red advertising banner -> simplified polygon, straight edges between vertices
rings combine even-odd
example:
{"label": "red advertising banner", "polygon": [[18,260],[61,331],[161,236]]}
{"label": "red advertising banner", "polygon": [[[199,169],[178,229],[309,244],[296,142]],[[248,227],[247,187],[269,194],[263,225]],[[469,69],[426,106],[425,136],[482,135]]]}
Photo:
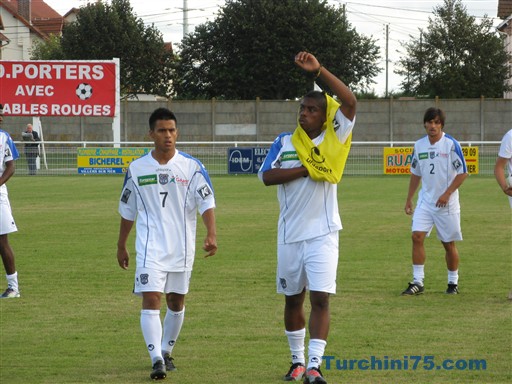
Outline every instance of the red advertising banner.
{"label": "red advertising banner", "polygon": [[116,94],[116,66],[115,62],[97,61],[0,61],[0,102],[4,107],[4,114],[14,116],[87,116],[110,117],[115,116]]}

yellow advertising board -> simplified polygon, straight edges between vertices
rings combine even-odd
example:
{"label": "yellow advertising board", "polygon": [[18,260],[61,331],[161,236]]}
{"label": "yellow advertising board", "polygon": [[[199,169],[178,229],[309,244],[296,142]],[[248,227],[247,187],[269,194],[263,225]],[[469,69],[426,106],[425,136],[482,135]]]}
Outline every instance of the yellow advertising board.
{"label": "yellow advertising board", "polygon": [[[387,175],[397,175],[410,174],[410,165],[412,161],[413,147],[385,147],[383,151],[383,172]],[[479,156],[478,147],[466,147],[461,148],[466,162],[469,174],[478,174],[479,170]]]}
{"label": "yellow advertising board", "polygon": [[108,174],[125,173],[130,163],[134,160],[148,153],[152,148],[77,148],[77,168],[79,174]]}

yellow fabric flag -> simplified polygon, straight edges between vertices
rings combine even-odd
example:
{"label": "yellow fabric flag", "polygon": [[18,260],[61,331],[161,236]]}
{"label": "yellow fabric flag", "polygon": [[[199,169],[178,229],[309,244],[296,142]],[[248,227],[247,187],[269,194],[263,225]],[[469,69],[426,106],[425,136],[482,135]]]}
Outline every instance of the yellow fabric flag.
{"label": "yellow fabric flag", "polygon": [[322,131],[326,130],[324,140],[317,146],[315,145],[304,130],[299,123],[293,134],[291,140],[296,150],[301,163],[308,169],[309,175],[314,181],[326,181],[332,184],[340,183],[351,146],[352,133],[351,132],[345,143],[341,143],[336,135],[334,127],[336,113],[340,106],[333,98],[326,94],[327,102],[326,121],[322,127]]}

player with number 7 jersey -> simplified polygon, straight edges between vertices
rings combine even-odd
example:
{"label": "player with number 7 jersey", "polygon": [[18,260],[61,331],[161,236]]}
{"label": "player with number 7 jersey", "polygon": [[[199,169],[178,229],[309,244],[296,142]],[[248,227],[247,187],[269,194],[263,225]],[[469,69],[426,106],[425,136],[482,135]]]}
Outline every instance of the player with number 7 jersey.
{"label": "player with number 7 jersey", "polygon": [[142,157],[132,162],[127,172],[119,206],[119,211],[122,217],[132,221],[137,217],[136,230],[136,240],[137,266],[171,272],[191,271],[193,266],[195,250],[195,233],[197,217],[197,210],[201,214],[208,209],[216,207],[211,181],[206,170],[200,161],[185,153],[176,150],[175,156],[165,165],[161,165],[149,154]]}
{"label": "player with number 7 jersey", "polygon": [[[167,372],[176,370],[172,355],[184,320],[185,310],[185,297],[188,292],[195,254],[197,211],[201,216],[207,232],[202,246],[207,258],[217,253],[214,192],[207,171],[200,161],[176,149],[178,135],[177,118],[173,112],[166,108],[157,108],[149,118],[149,136],[154,140],[154,150],[131,163],[126,174],[119,204],[121,219],[117,249],[117,262],[122,269],[128,269],[130,257],[127,246],[128,236],[136,220],[136,267],[133,293],[142,296],[140,324],[152,364],[151,379],[158,380],[166,378]],[[161,299],[164,294],[167,307],[165,317],[161,322]]]}

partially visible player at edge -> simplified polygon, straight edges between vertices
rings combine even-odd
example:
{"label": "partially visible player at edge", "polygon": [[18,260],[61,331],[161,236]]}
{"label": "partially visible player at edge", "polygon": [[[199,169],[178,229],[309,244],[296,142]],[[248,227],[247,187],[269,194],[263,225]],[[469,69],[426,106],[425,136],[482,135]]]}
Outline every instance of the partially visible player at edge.
{"label": "partially visible player at edge", "polygon": [[[468,176],[467,168],[460,144],[452,137],[444,133],[445,112],[438,108],[428,108],[424,114],[423,122],[427,135],[415,142],[410,170],[411,174],[408,192],[404,209],[407,215],[413,215],[412,222],[412,250],[413,280],[401,294],[405,296],[422,294],[424,290],[424,268],[426,257],[424,242],[435,225],[437,236],[445,250],[445,259],[447,267],[448,283],[447,294],[459,294],[458,285],[459,256],[455,241],[462,241],[462,235],[460,221],[460,206],[458,189]],[[413,209],[413,197],[421,182],[422,187],[419,193],[416,209]]]}
{"label": "partially visible player at edge", "polygon": [[[327,342],[330,323],[329,296],[336,293],[336,277],[339,254],[339,232],[342,228],[337,201],[337,184],[313,179],[298,157],[297,147],[293,143],[293,134],[283,133],[276,138],[258,174],[265,185],[278,185],[279,212],[277,250],[278,265],[276,279],[277,291],[285,296],[284,323],[292,360],[290,369],[283,379],[287,381],[300,381],[303,377],[305,383],[326,383],[320,369]],[[326,94],[314,90],[305,95],[300,104],[298,122],[315,146],[319,146],[328,138],[344,144],[348,141],[354,126],[357,100],[351,90],[339,79],[320,63],[312,53],[300,52],[294,57],[296,65],[308,72],[316,74],[339,99],[341,106],[335,111],[334,122],[327,122],[328,100]],[[309,339],[307,366],[305,355],[306,317],[303,311],[307,288],[311,305],[309,321]],[[324,123],[335,124],[333,136],[327,135]]]}
{"label": "partially visible player at edge", "polygon": [[[16,146],[7,132],[0,130],[0,252],[6,274],[7,282],[7,288],[0,297],[1,298],[16,298],[20,297],[20,292],[18,284],[18,274],[15,265],[15,258],[14,253],[8,241],[8,234],[17,231],[17,228],[12,213],[8,195],[7,182],[15,172],[15,161],[19,156]],[[0,127],[2,126],[3,120],[3,105],[0,103]]]}
{"label": "partially visible player at edge", "polygon": [[[502,138],[497,158],[495,163],[494,172],[495,178],[503,192],[508,196],[510,206],[512,209],[512,128]],[[512,300],[512,291],[509,291],[508,300]],[[505,175],[508,174],[508,177]]]}
{"label": "partially visible player at edge", "polygon": [[[119,203],[119,212],[121,216],[117,255],[120,268],[127,269],[129,264],[129,255],[126,242],[136,219],[136,265],[134,293],[142,296],[142,308],[140,316],[141,328],[152,363],[151,380],[165,379],[168,371],[175,370],[172,353],[183,323],[185,310],[184,301],[187,294],[194,261],[197,217],[197,211],[201,214],[206,231],[203,249],[207,252],[206,257],[215,255],[217,251],[216,228],[214,211],[215,203],[212,185],[206,170],[200,161],[176,149],[178,133],[176,115],[166,108],[158,108],[149,117],[149,135],[154,142],[154,149],[148,154],[132,162],[127,171]],[[165,294],[167,307],[163,325],[160,318],[162,294]]]}

